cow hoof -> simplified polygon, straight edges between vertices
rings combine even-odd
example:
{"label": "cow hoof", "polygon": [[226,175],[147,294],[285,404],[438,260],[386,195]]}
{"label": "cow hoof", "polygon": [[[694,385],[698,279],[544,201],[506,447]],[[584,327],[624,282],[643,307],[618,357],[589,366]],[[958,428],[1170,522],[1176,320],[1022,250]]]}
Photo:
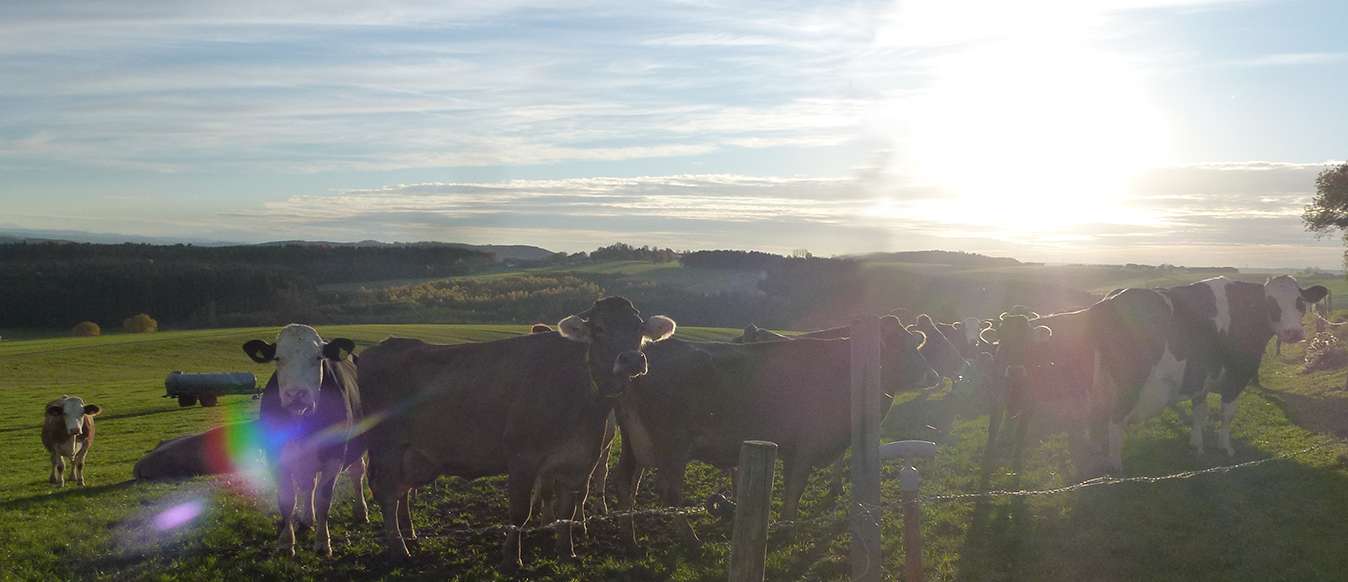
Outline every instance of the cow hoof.
{"label": "cow hoof", "polygon": [[499,569],[502,573],[507,575],[519,572],[523,567],[522,561],[518,558],[506,558],[499,564]]}
{"label": "cow hoof", "polygon": [[334,554],[331,545],[316,545],[314,548],[314,552],[319,555],[329,558],[332,558]]}
{"label": "cow hoof", "polygon": [[282,556],[285,557],[285,556],[294,557],[296,554],[294,547],[277,547],[277,553]]}
{"label": "cow hoof", "polygon": [[410,559],[411,555],[407,548],[403,545],[401,548],[394,546],[396,547],[390,547],[386,552],[387,559],[393,562],[402,562]]}

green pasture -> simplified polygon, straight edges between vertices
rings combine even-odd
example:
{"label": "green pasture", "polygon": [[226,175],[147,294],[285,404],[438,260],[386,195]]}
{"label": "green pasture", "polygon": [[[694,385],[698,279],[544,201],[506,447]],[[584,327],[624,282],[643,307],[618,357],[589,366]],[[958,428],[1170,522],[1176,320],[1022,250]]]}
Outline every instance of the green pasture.
{"label": "green pasture", "polygon": [[[441,479],[421,493],[413,516],[424,537],[412,546],[414,559],[403,564],[384,561],[375,524],[352,523],[348,483],[341,481],[333,519],[334,559],[320,559],[310,552],[304,535],[296,558],[273,555],[274,510],[269,491],[249,489],[240,477],[199,478],[180,482],[148,484],[130,481],[132,464],[159,441],[256,413],[256,402],[242,396],[225,397],[218,408],[183,408],[161,396],[168,371],[251,370],[264,377],[268,368],[252,364],[238,348],[246,339],[274,336],[275,328],[169,332],[89,338],[0,340],[0,459],[0,579],[214,580],[369,579],[497,579],[499,531],[463,532],[506,522],[503,479]],[[1159,475],[1285,454],[1321,444],[1309,453],[1247,469],[1151,484],[1116,485],[1051,496],[926,504],[924,511],[925,561],[929,580],[1342,580],[1348,569],[1348,473],[1339,457],[1346,450],[1334,436],[1348,426],[1344,371],[1302,374],[1299,347],[1288,346],[1281,357],[1269,355],[1263,376],[1264,389],[1250,389],[1242,398],[1234,434],[1236,459],[1212,452],[1199,459],[1187,451],[1187,405],[1129,430],[1124,463],[1129,475]],[[683,542],[668,517],[639,518],[640,548],[627,548],[621,523],[595,520],[578,540],[579,562],[553,560],[549,540],[539,534],[529,538],[522,578],[536,580],[724,580],[730,524],[705,516],[693,518],[702,543]],[[942,445],[937,459],[922,465],[926,495],[978,491],[987,417],[948,388],[902,395],[884,424],[885,438],[931,438]],[[846,580],[848,571],[844,509],[827,494],[825,471],[818,471],[805,495],[801,524],[773,531],[768,558],[768,580]],[[104,408],[86,473],[89,486],[57,489],[47,484],[48,459],[38,441],[44,402],[63,393],[77,395]],[[1071,484],[1064,437],[1046,429],[1034,435],[1018,475],[1002,461],[987,488],[1042,488]],[[517,335],[527,328],[519,325],[364,325],[319,327],[325,337],[348,336],[364,346],[393,334],[443,342],[482,341]],[[902,566],[899,514],[883,512],[885,579],[897,578]],[[695,503],[728,485],[719,472],[695,464],[688,472],[688,499]],[[181,504],[199,504],[202,513],[185,525],[162,533],[153,526],[155,515]],[[686,339],[726,338],[731,330],[679,328]],[[897,482],[885,481],[886,502],[897,501]],[[642,506],[653,507],[649,485],[642,491]]]}

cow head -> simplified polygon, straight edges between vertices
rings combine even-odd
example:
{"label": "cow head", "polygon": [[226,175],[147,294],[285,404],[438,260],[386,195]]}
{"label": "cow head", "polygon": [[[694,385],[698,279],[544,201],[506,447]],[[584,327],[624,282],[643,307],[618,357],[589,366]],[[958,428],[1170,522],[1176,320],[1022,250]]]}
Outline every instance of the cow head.
{"label": "cow head", "polygon": [[920,331],[907,329],[897,316],[888,315],[880,318],[880,333],[881,337],[883,366],[885,370],[898,370],[899,374],[897,378],[885,377],[884,383],[899,390],[932,387],[941,381],[941,375],[931,368],[922,351],[929,338]]}
{"label": "cow head", "polygon": [[259,363],[275,362],[278,393],[281,406],[294,416],[305,416],[316,412],[325,372],[324,359],[341,360],[345,351],[348,355],[354,351],[354,344],[350,339],[338,338],[326,343],[314,328],[300,324],[290,324],[281,329],[274,344],[255,339],[244,344],[243,349],[250,358]]}
{"label": "cow head", "polygon": [[1034,319],[1020,314],[1003,313],[996,326],[984,329],[980,336],[982,341],[995,347],[989,377],[989,391],[995,399],[1008,399],[1008,409],[1014,413],[1018,409],[1029,383],[1040,383],[1044,381],[1043,375],[1052,364],[1048,345],[1054,332],[1048,327],[1034,324]]}
{"label": "cow head", "polygon": [[85,404],[80,397],[64,395],[60,398],[47,404],[46,413],[48,417],[60,419],[68,436],[78,436],[82,433],[84,424],[84,415],[92,416],[97,415],[102,411],[97,405]]}
{"label": "cow head", "polygon": [[957,378],[964,361],[960,352],[947,338],[928,315],[922,314],[917,317],[917,323],[907,328],[911,331],[917,331],[922,333],[926,340],[920,352],[927,362],[941,377]]}
{"label": "cow head", "polygon": [[676,323],[670,318],[658,315],[644,320],[629,300],[621,297],[609,297],[598,300],[588,311],[569,316],[558,323],[558,330],[563,338],[589,345],[587,357],[591,377],[600,393],[606,397],[619,397],[634,378],[647,373],[647,361],[642,349],[646,343],[662,341],[675,333]]}
{"label": "cow head", "polygon": [[1305,332],[1302,326],[1302,321],[1310,305],[1318,302],[1326,296],[1329,291],[1324,286],[1316,285],[1303,290],[1292,276],[1285,275],[1269,278],[1264,285],[1264,290],[1270,324],[1274,333],[1285,343],[1296,343],[1305,339]]}

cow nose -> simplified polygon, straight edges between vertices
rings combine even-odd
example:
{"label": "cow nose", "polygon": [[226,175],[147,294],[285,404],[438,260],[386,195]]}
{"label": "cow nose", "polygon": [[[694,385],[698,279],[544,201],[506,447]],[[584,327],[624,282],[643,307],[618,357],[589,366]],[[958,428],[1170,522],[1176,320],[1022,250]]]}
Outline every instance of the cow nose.
{"label": "cow nose", "polygon": [[646,374],[648,369],[648,364],[645,355],[640,352],[634,351],[628,351],[620,354],[617,358],[614,365],[614,370],[615,374],[623,375],[629,377],[634,377]]}

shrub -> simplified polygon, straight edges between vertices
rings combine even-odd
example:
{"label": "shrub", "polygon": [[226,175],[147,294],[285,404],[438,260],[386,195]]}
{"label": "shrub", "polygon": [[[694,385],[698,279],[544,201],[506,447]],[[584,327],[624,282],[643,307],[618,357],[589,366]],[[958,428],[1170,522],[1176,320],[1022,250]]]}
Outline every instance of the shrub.
{"label": "shrub", "polygon": [[91,321],[82,321],[74,326],[72,330],[72,335],[76,337],[96,337],[101,335],[101,329],[99,325]]}
{"label": "shrub", "polygon": [[158,327],[158,322],[146,313],[139,313],[123,320],[122,324],[123,330],[129,333],[152,333],[157,331]]}

